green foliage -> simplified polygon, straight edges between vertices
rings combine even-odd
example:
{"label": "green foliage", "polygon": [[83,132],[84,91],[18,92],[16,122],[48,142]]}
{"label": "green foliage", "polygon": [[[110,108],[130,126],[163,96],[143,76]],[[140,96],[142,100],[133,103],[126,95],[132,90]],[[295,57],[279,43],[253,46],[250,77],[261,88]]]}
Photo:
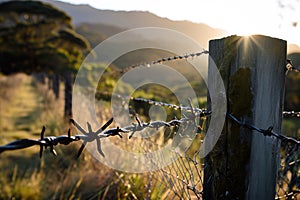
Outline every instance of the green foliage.
{"label": "green foliage", "polygon": [[298,73],[289,73],[286,79],[285,94],[284,110],[300,110],[300,74]]}
{"label": "green foliage", "polygon": [[[18,165],[15,165],[13,169],[13,174],[9,177],[1,176],[0,181],[0,185],[1,189],[0,198],[3,199],[13,199],[11,198],[20,199],[30,199],[34,200],[35,199],[37,200],[41,198],[41,193],[40,189],[39,180],[42,178],[40,173],[37,173],[37,171],[31,172],[27,172],[24,174],[20,174],[20,172],[18,169]],[[30,180],[30,184],[28,184],[28,180]]]}
{"label": "green foliage", "polygon": [[[300,73],[289,72],[286,79],[285,94],[284,110],[300,110]],[[300,53],[294,53],[287,56],[287,57],[292,60],[294,66],[298,68],[300,67]]]}
{"label": "green foliage", "polygon": [[[119,93],[123,93],[125,91],[133,91],[132,87],[128,84],[127,84],[120,80],[118,81],[117,77],[113,75],[115,74],[109,73],[102,73],[105,72],[111,72],[111,68],[115,68],[115,66],[111,66],[110,68],[105,68],[107,67],[105,64],[101,63],[83,63],[81,66],[81,73],[77,75],[76,79],[79,82],[82,87],[95,88],[101,93],[107,92],[112,93],[118,83],[117,91],[115,92]],[[101,74],[101,77],[98,75]]]}
{"label": "green foliage", "polygon": [[0,8],[0,12],[11,12],[15,13],[22,14],[30,13],[38,15],[42,15],[48,18],[56,18],[60,19],[71,20],[71,18],[61,11],[48,4],[43,4],[42,2],[36,1],[26,1],[25,5],[23,1],[10,1],[2,4],[1,4]]}
{"label": "green foliage", "polygon": [[[300,73],[290,72],[286,75],[285,89],[284,110],[291,111],[291,110],[298,111],[300,110]],[[283,120],[283,125],[282,123],[283,129],[283,133],[289,136],[296,137],[300,137],[300,128],[299,119],[288,119],[288,118]],[[300,68],[300,53],[292,53],[287,56],[287,58],[291,59],[295,67]]]}
{"label": "green foliage", "polygon": [[89,49],[89,45],[85,39],[75,32],[71,24],[71,18],[65,13],[55,8],[50,5],[34,1],[11,1],[0,4],[0,13],[2,17],[0,23],[0,71],[5,74],[20,72],[30,73],[35,72],[61,73],[67,71],[77,71],[83,58],[85,51]]}
{"label": "green foliage", "polygon": [[296,138],[300,138],[300,128],[299,119],[295,118],[293,119],[285,118],[284,120],[283,118],[282,127],[282,131],[285,135]]}

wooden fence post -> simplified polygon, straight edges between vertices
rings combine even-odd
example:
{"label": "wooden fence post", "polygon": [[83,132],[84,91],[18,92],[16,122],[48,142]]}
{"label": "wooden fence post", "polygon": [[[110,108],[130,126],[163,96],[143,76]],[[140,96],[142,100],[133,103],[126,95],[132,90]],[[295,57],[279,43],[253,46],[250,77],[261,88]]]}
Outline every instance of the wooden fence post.
{"label": "wooden fence post", "polygon": [[[247,37],[231,36],[226,38],[210,41],[209,46],[210,57],[209,66],[208,85],[214,84],[211,78],[211,66],[215,63],[223,79],[226,91],[227,99],[227,111],[241,120],[248,123],[264,129],[273,126],[274,131],[280,133],[281,131],[282,110],[284,90],[286,55],[286,41],[259,35]],[[274,138],[241,127],[229,119],[226,119],[222,133],[215,147],[205,158],[204,181],[204,199],[255,199],[262,200],[275,198],[275,192],[277,177],[277,168],[279,164],[279,142]],[[208,109],[210,109],[211,103],[208,96]]]}

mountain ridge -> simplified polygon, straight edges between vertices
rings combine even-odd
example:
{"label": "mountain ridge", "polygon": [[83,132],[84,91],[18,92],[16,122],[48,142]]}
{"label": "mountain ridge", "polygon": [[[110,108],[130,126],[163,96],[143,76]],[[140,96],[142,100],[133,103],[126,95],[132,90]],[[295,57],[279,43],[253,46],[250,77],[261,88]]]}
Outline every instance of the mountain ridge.
{"label": "mountain ridge", "polygon": [[225,30],[217,29],[213,28],[208,25],[200,23],[194,23],[186,20],[184,21],[174,21],[167,18],[163,18],[156,15],[147,11],[119,11],[103,10],[91,7],[91,6],[86,4],[82,4],[76,5],[59,1],[51,0],[43,0],[43,2],[49,3],[63,10],[71,16],[75,25],[76,26],[82,23],[100,24],[104,24],[112,26],[119,27],[122,29],[128,29],[146,27],[156,27],[167,28],[178,31],[187,35],[194,39],[204,48],[208,48],[208,40],[223,37],[228,34]]}
{"label": "mountain ridge", "polygon": [[[87,4],[73,4],[56,0],[40,0],[43,2],[48,3],[64,11],[72,17],[73,23],[76,27],[83,23],[90,24],[101,25],[115,27],[115,30],[119,29],[120,33],[121,32],[128,29],[146,27],[156,27],[167,28],[181,32],[194,39],[199,43],[202,48],[208,49],[208,44],[209,40],[214,39],[220,38],[230,35],[225,30],[214,28],[206,24],[202,23],[195,23],[187,20],[177,21],[172,20],[167,18],[160,17],[148,11],[122,11],[104,10],[95,8]],[[288,53],[295,52],[300,52],[300,47],[294,44],[288,44]],[[107,38],[119,32],[118,31],[113,31],[110,33],[106,33]],[[9,0],[0,0],[0,3],[7,1],[11,1]]]}

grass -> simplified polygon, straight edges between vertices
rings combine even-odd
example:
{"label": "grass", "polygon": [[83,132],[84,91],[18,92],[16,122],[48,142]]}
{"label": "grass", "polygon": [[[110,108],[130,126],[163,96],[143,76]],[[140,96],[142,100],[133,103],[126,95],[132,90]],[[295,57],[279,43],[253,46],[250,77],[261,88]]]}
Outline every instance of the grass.
{"label": "grass", "polygon": [[30,137],[32,133],[34,134],[39,133],[42,121],[38,118],[42,115],[43,110],[40,105],[40,101],[45,97],[38,96],[38,93],[32,85],[32,79],[24,74],[19,74],[11,77],[7,77],[2,81],[7,81],[6,85],[3,85],[3,82],[1,82],[1,90],[8,90],[7,94],[8,94],[5,98],[1,98],[1,102],[3,109],[0,117],[1,121],[0,128],[1,134],[6,134],[6,136],[10,136],[15,139],[19,138]]}
{"label": "grass", "polygon": [[[39,147],[35,146],[27,149],[15,151],[8,151],[1,154],[0,167],[0,199],[124,199],[133,198],[131,191],[133,191],[138,199],[144,198],[146,193],[145,186],[149,181],[147,177],[142,174],[135,174],[117,173],[93,158],[87,151],[83,152],[79,159],[75,158],[78,150],[80,146],[80,142],[66,146],[62,145],[55,148],[59,156],[55,157],[47,150],[45,151],[43,157],[39,159]],[[55,99],[53,93],[49,90],[47,86],[37,82],[30,76],[22,74],[0,78],[0,92],[4,95],[0,95],[0,146],[17,139],[30,138],[38,140],[42,125],[46,125],[46,136],[66,134],[67,130],[70,126],[63,117],[63,94],[60,99]],[[99,121],[107,121],[110,114],[108,110],[101,107],[98,112]],[[153,188],[154,193],[151,194],[151,199],[159,199],[162,195],[162,187]]]}
{"label": "grass", "polygon": [[[150,177],[148,173],[142,174],[131,174],[114,171],[93,158],[89,153],[85,151],[78,160],[75,157],[80,145],[80,143],[63,146],[54,147],[59,156],[55,157],[46,150],[41,160],[39,157],[39,147],[33,147],[23,150],[0,153],[0,199],[136,199],[144,199],[147,195],[152,199],[170,199],[169,194],[172,194],[172,189],[176,188],[162,182],[161,177],[154,172]],[[18,74],[10,77],[0,76],[0,146],[16,139],[29,138],[39,138],[41,127],[46,125],[46,136],[66,134],[67,130],[70,126],[63,117],[63,94],[60,99],[55,99],[53,94],[46,85],[41,84],[31,77],[23,74]],[[116,138],[116,143],[125,149],[129,147],[131,151],[135,146],[137,149],[143,149],[140,143],[135,140],[129,140]],[[108,108],[103,108],[103,104],[96,106],[99,123],[107,121],[111,114]],[[192,158],[194,154],[199,147],[201,138],[199,133],[186,154]],[[299,134],[299,127],[292,121],[284,121],[284,130],[297,130],[292,134]],[[169,171],[174,174],[182,174],[181,169],[186,174],[185,167],[178,168],[174,165]],[[156,138],[155,142],[163,145],[166,141],[162,134],[160,138]],[[170,176],[167,180],[173,180],[173,184],[179,186],[180,182],[174,177]],[[180,164],[193,164],[189,161],[184,161]],[[199,191],[202,190],[200,182],[197,186]],[[187,188],[184,185],[181,189]],[[199,99],[202,104],[203,99]],[[203,176],[203,170],[200,175]]]}
{"label": "grass", "polygon": [[[88,154],[84,154],[77,160],[75,156],[80,144],[75,144],[68,146],[60,146],[55,148],[59,156],[55,157],[48,152],[50,151],[45,151],[41,160],[39,157],[39,147],[34,147],[24,150],[5,152],[1,154],[0,167],[0,199],[78,199],[92,196],[101,192],[106,186],[111,176],[111,170],[96,161]],[[22,74],[0,78],[0,90],[1,94],[0,101],[0,145],[10,142],[17,139],[29,138],[38,139],[42,126],[46,125],[46,135],[58,135],[65,134],[69,125],[63,117],[63,97],[57,100],[47,86],[37,82],[30,76]]]}

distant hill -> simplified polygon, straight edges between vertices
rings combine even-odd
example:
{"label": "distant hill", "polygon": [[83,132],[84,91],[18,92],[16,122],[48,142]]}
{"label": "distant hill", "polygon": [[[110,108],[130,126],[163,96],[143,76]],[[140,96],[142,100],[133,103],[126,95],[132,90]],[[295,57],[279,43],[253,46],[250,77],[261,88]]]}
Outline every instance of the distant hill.
{"label": "distant hill", "polygon": [[288,54],[295,53],[300,53],[300,47],[298,45],[292,44],[288,44],[287,50]]}
{"label": "distant hill", "polygon": [[85,23],[81,23],[76,26],[76,32],[82,35],[89,41],[92,48],[93,48],[103,41],[109,37],[113,35],[121,32],[125,30],[127,30],[122,28],[104,24],[97,24]]}
{"label": "distant hill", "polygon": [[50,0],[42,0],[45,2],[52,4],[68,13],[73,19],[73,23],[77,26],[83,23],[94,24],[100,25],[98,24],[106,25],[114,27],[119,27],[120,31],[126,29],[142,27],[160,27],[167,28],[179,31],[186,34],[194,39],[204,48],[208,48],[208,41],[211,39],[219,38],[227,35],[227,32],[219,29],[215,29],[208,26],[204,24],[193,23],[188,21],[173,21],[166,18],[162,18],[148,12],[136,11],[132,11],[128,12],[124,11],[118,11],[102,10],[96,9],[88,5],[75,5],[58,1]]}
{"label": "distant hill", "polygon": [[[172,29],[186,34],[194,39],[204,48],[208,49],[208,41],[211,39],[221,38],[229,34],[225,31],[220,29],[216,29],[204,24],[194,23],[187,21],[173,21],[166,18],[162,18],[149,12],[135,11],[120,11],[102,10],[94,8],[86,4],[76,5],[54,0],[41,0],[51,4],[65,11],[71,16],[75,25],[79,31],[81,30],[93,38],[93,34],[99,33],[100,41],[110,36],[127,29],[142,27],[160,27]],[[300,48],[293,45],[289,45],[288,52],[300,52]],[[93,40],[89,42],[96,43],[95,36]],[[0,0],[1,3],[8,0]]]}

